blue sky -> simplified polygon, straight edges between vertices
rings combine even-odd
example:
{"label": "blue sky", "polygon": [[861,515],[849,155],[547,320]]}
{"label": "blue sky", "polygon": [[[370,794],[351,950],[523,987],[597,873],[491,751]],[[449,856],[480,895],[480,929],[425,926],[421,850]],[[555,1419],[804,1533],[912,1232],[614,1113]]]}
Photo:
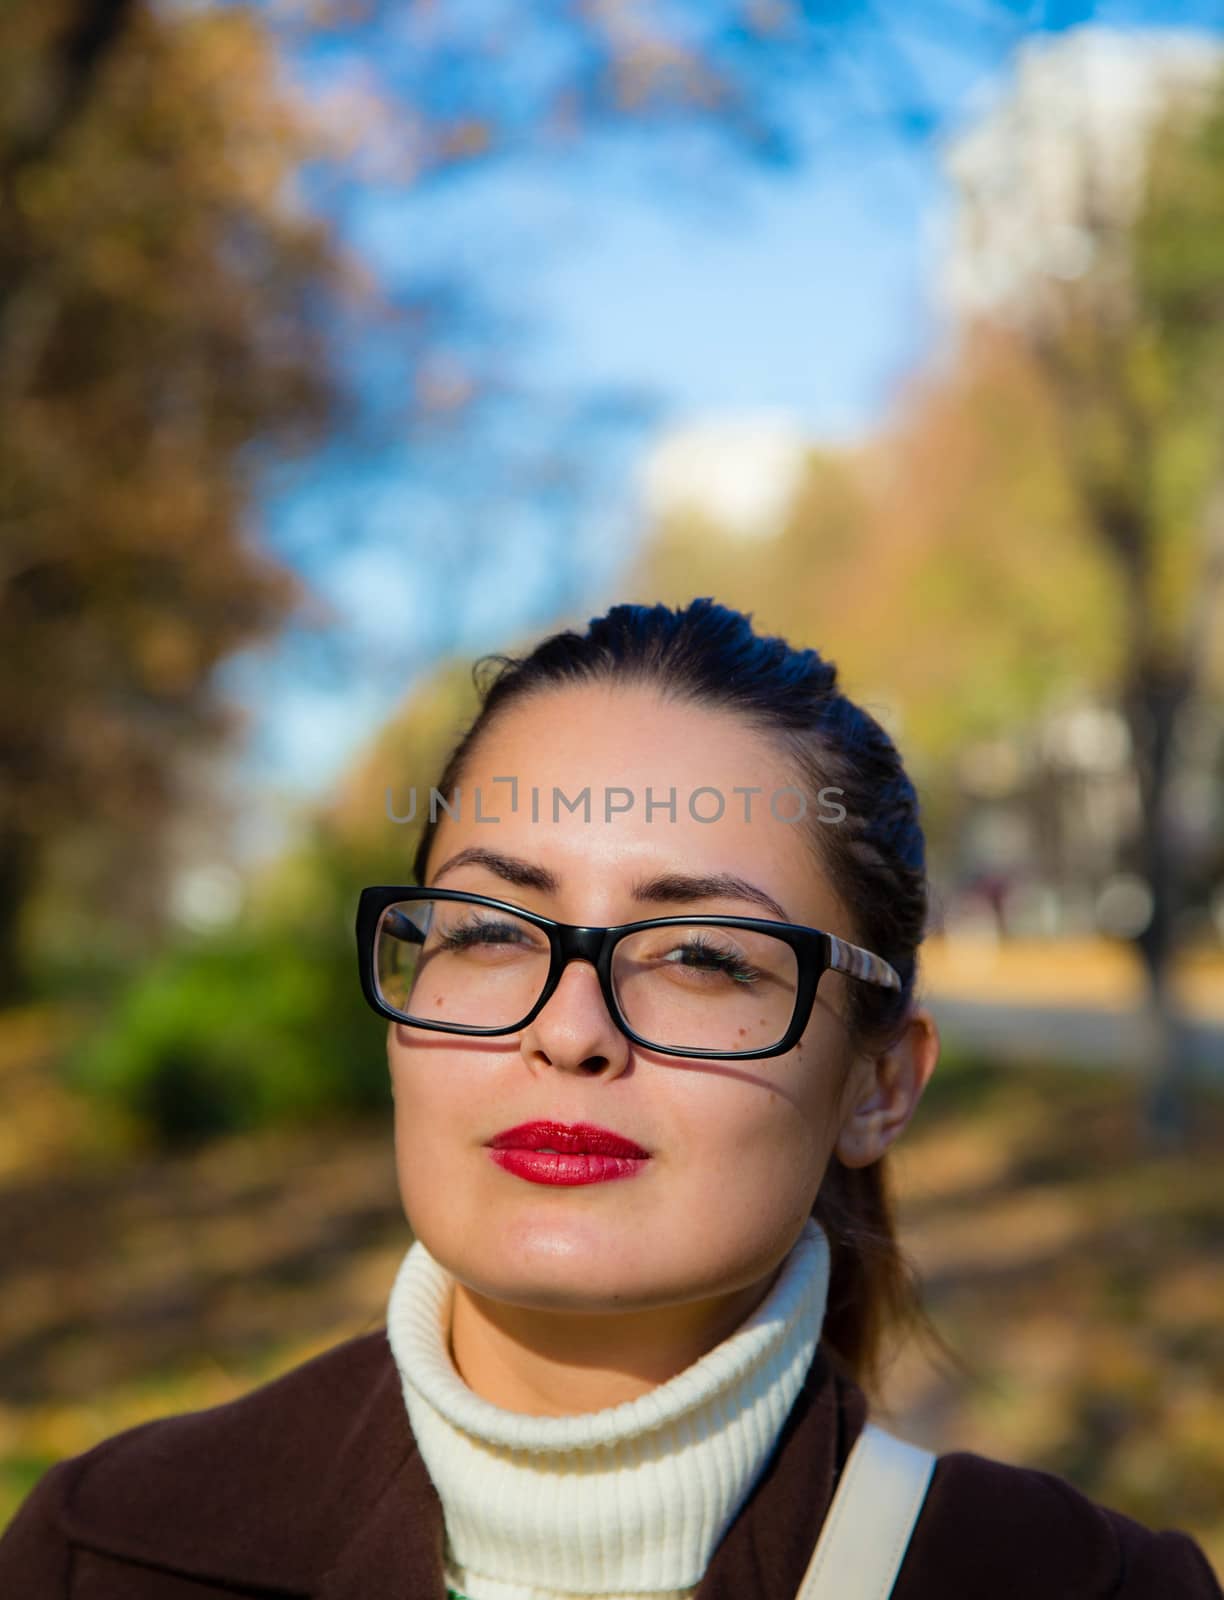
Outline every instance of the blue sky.
{"label": "blue sky", "polygon": [[[936,345],[940,330],[931,290],[950,200],[935,149],[880,140],[812,149],[812,158],[786,174],[730,170],[680,204],[664,203],[638,177],[638,148],[622,139],[563,167],[519,164],[474,175],[433,196],[370,194],[349,216],[352,241],[385,272],[460,259],[480,262],[495,303],[527,324],[515,353],[541,390],[560,396],[577,389],[620,385],[651,393],[659,407],[650,429],[608,462],[602,517],[574,530],[567,603],[598,608],[610,597],[634,538],[640,453],[665,430],[698,420],[761,413],[791,416],[813,440],[847,441],[878,427],[899,381]],[[285,833],[285,809],[322,790],[401,699],[411,679],[441,653],[492,650],[551,625],[561,593],[549,568],[552,547],[535,533],[525,507],[490,505],[499,534],[480,543],[481,583],[459,583],[465,533],[446,488],[464,478],[462,464],[425,486],[408,462],[390,462],[373,474],[305,475],[292,496],[267,505],[269,525],[309,530],[329,519],[358,519],[364,534],[359,552],[308,574],[342,619],[344,669],[311,678],[292,652],[237,659],[225,672],[230,690],[252,713],[251,740],[234,778],[245,795],[239,849],[246,857],[272,850]],[[968,120],[1007,65],[958,52],[925,60],[927,79]],[[1216,18],[1218,7],[1096,7],[1098,19],[1184,25]],[[479,502],[462,515],[480,519]]]}

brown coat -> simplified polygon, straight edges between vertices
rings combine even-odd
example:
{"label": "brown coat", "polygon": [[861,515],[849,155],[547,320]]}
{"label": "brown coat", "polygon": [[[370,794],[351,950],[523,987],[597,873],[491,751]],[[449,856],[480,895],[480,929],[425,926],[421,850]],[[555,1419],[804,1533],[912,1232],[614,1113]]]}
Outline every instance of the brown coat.
{"label": "brown coat", "polygon": [[[29,1494],[0,1541],[0,1600],[207,1600],[211,1596],[309,1596],[316,1600],[444,1600],[442,1507],[412,1436],[385,1330],[352,1338],[236,1400],[207,1410],[160,1418],[125,1431],[50,1469]],[[892,1600],[1224,1600],[1200,1548],[1182,1532],[1151,1532],[1120,1513],[1102,1508],[1053,1475],[957,1451],[939,1458]],[[819,1349],[773,1454],[713,1555],[697,1591],[698,1600],[793,1600],[850,1446],[867,1416],[863,1391],[835,1376]]]}

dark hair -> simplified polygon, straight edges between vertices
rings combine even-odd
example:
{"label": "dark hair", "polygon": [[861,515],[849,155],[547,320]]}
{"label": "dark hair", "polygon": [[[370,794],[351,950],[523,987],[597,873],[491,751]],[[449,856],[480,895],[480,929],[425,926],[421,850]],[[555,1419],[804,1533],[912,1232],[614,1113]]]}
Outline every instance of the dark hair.
{"label": "dark hair", "polygon": [[[589,622],[586,632],[562,631],[544,639],[524,657],[485,655],[472,668],[481,709],[450,755],[436,789],[446,796],[459,784],[477,740],[509,705],[539,693],[585,683],[649,684],[668,699],[727,709],[773,740],[791,759],[804,791],[837,790],[846,817],[835,825],[810,821],[817,856],[854,925],[844,935],[890,961],[902,979],[901,991],[848,981],[847,1020],[854,1052],[883,1049],[901,1035],[913,1005],[918,950],[927,927],[928,889],[918,799],[893,742],[876,720],[837,688],[837,668],[814,649],[794,649],[784,639],[755,633],[749,616],[702,597],[675,611],[663,605],[621,604]],[[885,1333],[895,1324],[919,1330],[946,1354],[952,1354],[927,1317],[916,1272],[897,1244],[890,1170],[885,1158],[863,1168],[847,1168],[834,1153],[811,1211],[831,1241],[831,1277],[822,1340],[836,1365],[869,1391],[878,1391]],[[437,820],[426,822],[413,861],[417,883],[424,884]]]}

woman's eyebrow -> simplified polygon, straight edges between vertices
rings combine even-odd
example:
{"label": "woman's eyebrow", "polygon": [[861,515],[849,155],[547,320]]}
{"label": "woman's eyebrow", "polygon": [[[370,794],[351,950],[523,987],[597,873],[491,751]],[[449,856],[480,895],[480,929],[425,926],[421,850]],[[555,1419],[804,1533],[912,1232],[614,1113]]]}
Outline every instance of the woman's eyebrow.
{"label": "woman's eyebrow", "polygon": [[517,886],[553,893],[560,890],[560,881],[551,871],[518,858],[473,845],[461,850],[444,862],[434,875],[435,883],[447,872],[461,865],[482,865],[508,882]]}
{"label": "woman's eyebrow", "polygon": [[[792,920],[782,906],[762,889],[734,875],[721,873],[694,875],[679,873],[665,873],[634,884],[632,891],[634,900],[653,903],[687,902],[723,898],[736,898],[750,902],[786,923]],[[482,865],[512,885],[553,893],[560,891],[560,880],[549,870],[518,858],[473,845],[460,851],[442,865],[434,876],[435,882],[447,872],[461,865]]]}
{"label": "woman's eyebrow", "polygon": [[633,897],[638,900],[653,902],[696,901],[720,898],[736,898],[748,901],[769,912],[779,920],[788,922],[792,920],[782,906],[761,888],[733,875],[720,873],[697,875],[666,873],[638,883],[633,888]]}

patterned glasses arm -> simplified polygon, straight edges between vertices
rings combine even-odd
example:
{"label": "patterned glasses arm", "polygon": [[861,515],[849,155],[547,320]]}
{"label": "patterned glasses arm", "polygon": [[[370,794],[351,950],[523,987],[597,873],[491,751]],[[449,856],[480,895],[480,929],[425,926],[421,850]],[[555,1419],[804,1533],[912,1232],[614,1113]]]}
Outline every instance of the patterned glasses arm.
{"label": "patterned glasses arm", "polygon": [[870,952],[829,934],[830,966],[851,976],[884,987],[898,989],[903,987],[899,974],[886,960]]}

